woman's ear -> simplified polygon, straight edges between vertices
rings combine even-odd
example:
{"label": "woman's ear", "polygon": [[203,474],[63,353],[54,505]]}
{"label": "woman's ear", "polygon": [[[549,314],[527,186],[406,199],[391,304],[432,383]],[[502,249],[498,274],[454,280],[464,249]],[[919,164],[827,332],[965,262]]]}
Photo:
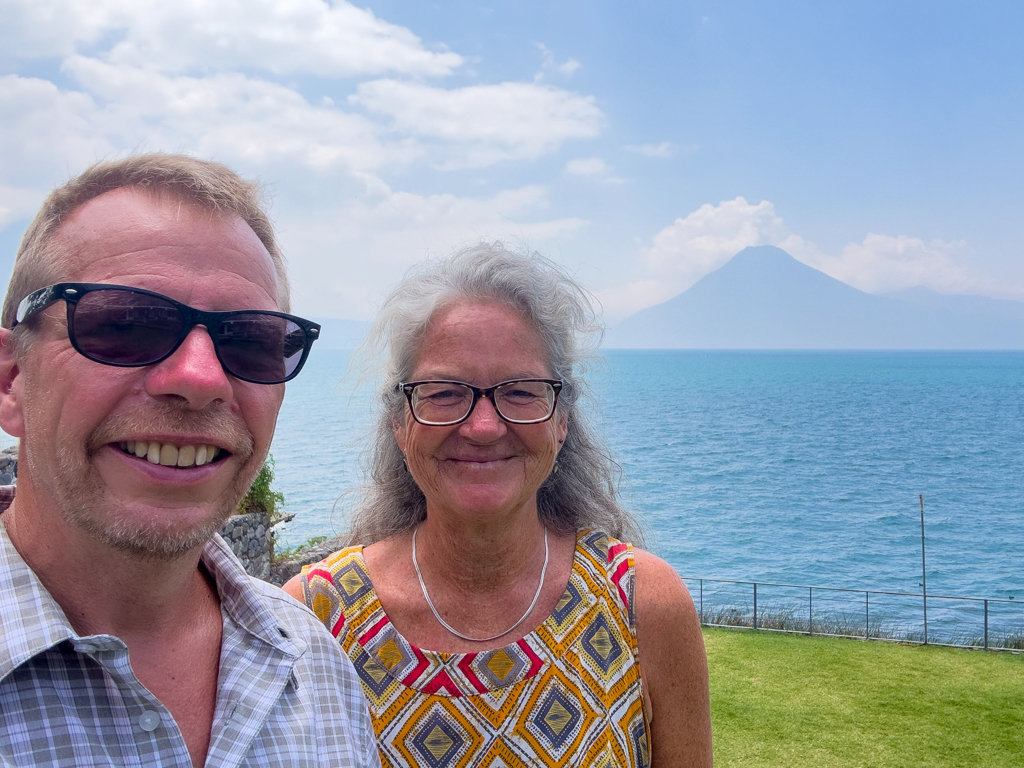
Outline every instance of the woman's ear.
{"label": "woman's ear", "polygon": [[394,420],[392,423],[393,431],[398,446],[403,455],[406,453],[407,435],[407,429],[406,425],[398,420]]}
{"label": "woman's ear", "polygon": [[0,328],[0,428],[10,435],[19,438],[24,437],[24,417],[20,393],[21,376],[15,353],[11,329]]}
{"label": "woman's ear", "polygon": [[568,418],[563,416],[564,417],[559,417],[556,426],[556,433],[558,441],[558,451],[560,451],[567,436],[568,428]]}

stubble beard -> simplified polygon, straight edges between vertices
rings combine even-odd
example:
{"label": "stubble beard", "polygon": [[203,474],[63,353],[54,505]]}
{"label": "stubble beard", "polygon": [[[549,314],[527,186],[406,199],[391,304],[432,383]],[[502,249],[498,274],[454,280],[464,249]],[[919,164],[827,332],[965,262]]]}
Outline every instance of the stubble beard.
{"label": "stubble beard", "polygon": [[[33,478],[50,492],[62,517],[71,525],[111,548],[138,559],[167,561],[179,558],[206,544],[233,513],[259,471],[261,461],[254,461],[254,440],[238,420],[224,411],[212,408],[196,413],[162,402],[131,414],[113,416],[95,429],[86,442],[85,449],[61,443],[57,451],[57,477],[32,472]],[[91,461],[96,452],[121,435],[148,432],[197,432],[201,434],[216,434],[226,444],[240,468],[227,490],[214,501],[208,515],[199,523],[185,528],[177,524],[170,509],[159,521],[142,519],[131,504],[112,498]]]}

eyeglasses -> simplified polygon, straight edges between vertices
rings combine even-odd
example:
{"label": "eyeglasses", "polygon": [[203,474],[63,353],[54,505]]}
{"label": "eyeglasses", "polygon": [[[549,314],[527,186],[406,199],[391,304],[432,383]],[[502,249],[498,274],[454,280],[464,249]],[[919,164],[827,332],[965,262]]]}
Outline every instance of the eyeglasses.
{"label": "eyeglasses", "polygon": [[75,350],[92,361],[118,367],[139,367],[158,363],[172,355],[196,325],[204,325],[213,341],[218,359],[226,372],[243,381],[262,384],[275,384],[288,381],[299,373],[320,330],[319,324],[291,315],[264,310],[206,311],[196,309],[155,292],[119,285],[87,283],[58,283],[33,292],[20,303],[14,325],[24,322],[56,301],[65,300],[67,307],[67,328],[70,341]]}
{"label": "eyeglasses", "polygon": [[446,381],[422,381],[402,383],[397,386],[406,396],[414,419],[419,423],[428,426],[448,426],[458,424],[468,419],[479,399],[490,398],[495,410],[502,419],[512,424],[536,424],[550,419],[554,412],[559,394],[563,386],[562,381],[546,379],[521,379],[502,382],[491,387],[479,388],[462,382]]}

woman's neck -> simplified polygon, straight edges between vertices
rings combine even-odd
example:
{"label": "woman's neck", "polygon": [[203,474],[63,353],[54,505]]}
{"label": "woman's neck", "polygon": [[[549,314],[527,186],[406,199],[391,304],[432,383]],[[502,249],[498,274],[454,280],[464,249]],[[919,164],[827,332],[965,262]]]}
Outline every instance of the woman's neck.
{"label": "woman's neck", "polygon": [[488,594],[511,588],[524,579],[535,582],[542,566],[544,547],[544,528],[535,511],[527,513],[498,520],[470,521],[430,513],[417,531],[418,560],[428,584],[443,580],[463,594]]}

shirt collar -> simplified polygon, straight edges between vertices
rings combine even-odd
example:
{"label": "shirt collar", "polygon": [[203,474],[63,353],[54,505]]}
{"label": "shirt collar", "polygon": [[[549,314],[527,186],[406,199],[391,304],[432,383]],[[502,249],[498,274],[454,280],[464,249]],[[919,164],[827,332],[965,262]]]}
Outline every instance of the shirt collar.
{"label": "shirt collar", "polygon": [[65,614],[15,548],[4,525],[0,522],[0,614],[3,618],[3,641],[0,645],[0,681],[28,659],[66,640],[77,637]]}
{"label": "shirt collar", "polygon": [[[216,534],[205,547],[202,556],[202,562],[214,579],[223,611],[239,626],[291,658],[297,658],[305,652],[306,644],[282,627],[281,622],[270,606],[266,593],[267,589],[277,589],[256,580],[248,575],[235,555],[220,535]],[[282,599],[292,600],[282,594]]]}
{"label": "shirt collar", "polygon": [[[0,645],[0,681],[26,661],[64,641],[80,639],[61,608],[15,548],[4,525],[0,521],[0,614],[3,618],[2,641]],[[241,628],[293,659],[300,657],[306,649],[305,643],[282,628],[278,618],[268,605],[263,591],[256,586],[222,538],[217,534],[204,548],[201,560],[213,578],[221,603],[222,610]]]}

